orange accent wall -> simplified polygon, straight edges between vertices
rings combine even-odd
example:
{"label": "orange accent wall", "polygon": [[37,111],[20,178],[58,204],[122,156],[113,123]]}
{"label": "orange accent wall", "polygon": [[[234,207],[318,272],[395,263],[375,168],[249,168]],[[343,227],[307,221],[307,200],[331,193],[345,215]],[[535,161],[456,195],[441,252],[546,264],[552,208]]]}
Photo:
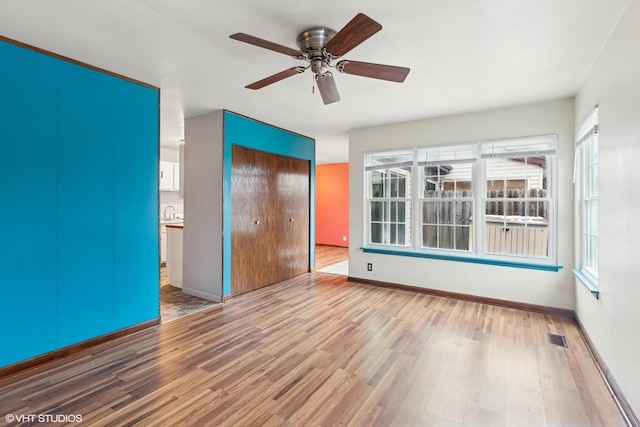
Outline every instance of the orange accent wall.
{"label": "orange accent wall", "polygon": [[[316,165],[316,244],[322,244],[348,247],[349,209],[349,188],[348,163],[326,164]],[[345,235],[347,240],[342,240]]]}

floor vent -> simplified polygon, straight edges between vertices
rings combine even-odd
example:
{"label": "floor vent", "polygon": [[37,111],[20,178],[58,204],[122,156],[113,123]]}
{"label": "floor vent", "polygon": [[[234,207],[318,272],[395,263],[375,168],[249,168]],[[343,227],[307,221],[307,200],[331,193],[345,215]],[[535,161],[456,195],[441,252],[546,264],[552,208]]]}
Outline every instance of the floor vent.
{"label": "floor vent", "polygon": [[547,335],[550,343],[556,345],[566,347],[568,347],[566,337],[563,335],[548,333]]}

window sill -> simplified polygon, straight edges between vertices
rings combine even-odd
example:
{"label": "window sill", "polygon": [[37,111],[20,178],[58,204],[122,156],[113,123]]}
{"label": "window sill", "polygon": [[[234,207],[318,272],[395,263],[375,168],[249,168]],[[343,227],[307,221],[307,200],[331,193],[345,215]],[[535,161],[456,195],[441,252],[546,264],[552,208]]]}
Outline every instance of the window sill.
{"label": "window sill", "polygon": [[364,253],[375,253],[380,254],[413,257],[431,259],[460,262],[507,267],[556,272],[563,268],[563,266],[546,264],[540,264],[512,261],[496,260],[484,258],[449,255],[442,255],[429,253],[410,251],[395,250],[372,248],[362,247]]}
{"label": "window sill", "polygon": [[595,298],[599,300],[599,289],[596,283],[581,271],[578,269],[573,269],[572,271],[576,277],[590,292]]}

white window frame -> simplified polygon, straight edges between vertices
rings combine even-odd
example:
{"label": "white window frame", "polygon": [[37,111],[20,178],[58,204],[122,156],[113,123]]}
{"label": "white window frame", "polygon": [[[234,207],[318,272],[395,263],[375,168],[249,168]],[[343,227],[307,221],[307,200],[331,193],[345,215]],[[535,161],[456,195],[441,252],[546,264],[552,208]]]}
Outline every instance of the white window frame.
{"label": "white window frame", "polygon": [[[547,256],[513,255],[486,252],[486,227],[479,227],[479,240],[483,245],[479,250],[481,256],[501,260],[509,260],[518,259],[528,262],[557,263],[557,148],[557,135],[543,135],[537,136],[487,141],[481,142],[481,156],[482,160],[480,169],[481,177],[481,201],[478,208],[482,215],[482,221],[486,224],[486,203],[488,199],[487,193],[488,171],[487,165],[490,158],[511,158],[523,156],[529,157],[546,156],[547,181],[546,185],[547,195],[544,199],[524,197],[518,200],[527,201],[544,201],[548,202],[547,211]],[[510,154],[506,149],[499,153],[489,154],[490,147],[509,148],[514,147]],[[519,144],[523,147],[518,148]]]}
{"label": "white window frame", "polygon": [[[430,147],[417,150],[417,170],[420,183],[416,200],[416,230],[415,249],[422,251],[434,251],[468,255],[473,253],[472,247],[467,249],[455,248],[442,248],[438,238],[438,247],[423,246],[424,239],[423,232],[423,225],[425,225],[423,203],[440,203],[444,201],[471,202],[471,211],[475,212],[477,205],[476,201],[477,195],[477,184],[475,179],[478,160],[478,143],[472,144],[459,144],[440,147]],[[469,179],[472,187],[470,193],[467,197],[443,198],[439,197],[431,198],[424,197],[426,176],[424,172],[424,167],[431,166],[451,165],[455,164],[470,164],[470,174]],[[439,220],[435,223],[429,223],[429,225],[438,227],[452,227],[454,236],[456,231],[464,227],[458,224],[443,224]],[[470,246],[475,239],[470,234]],[[456,184],[463,181],[453,180]],[[473,227],[470,227],[470,233],[473,233]],[[437,191],[444,191],[443,187]]]}
{"label": "white window frame", "polygon": [[[598,234],[599,230],[598,223],[598,178],[599,174],[598,167],[598,127],[599,119],[597,106],[576,131],[576,171],[574,171],[574,183],[578,177],[578,189],[580,214],[579,218],[580,228],[580,256],[578,268],[583,277],[587,279],[589,285],[598,288]],[[591,210],[592,216],[588,214],[589,205],[595,205],[595,209]],[[593,248],[590,255],[589,247]]]}
{"label": "white window frame", "polygon": [[[365,192],[366,196],[365,209],[366,213],[365,230],[366,241],[368,245],[400,248],[411,247],[413,240],[413,205],[412,201],[413,197],[413,173],[401,168],[413,165],[404,163],[399,164],[390,164],[368,165],[365,169],[365,184],[366,188]],[[383,204],[393,202],[406,202],[405,215],[405,225],[404,244],[372,242],[371,230],[372,218],[371,202],[382,202]],[[375,171],[383,171],[400,174],[405,176],[405,196],[401,198],[399,197],[373,197],[372,190],[372,182],[370,179]],[[383,232],[386,236],[389,231],[383,226]],[[390,219],[382,222],[384,224],[391,223]],[[408,152],[400,152],[400,154],[408,154]],[[390,155],[396,155],[399,153],[390,153]],[[383,193],[386,194],[386,184]]]}
{"label": "white window frame", "polygon": [[[365,175],[365,214],[364,234],[365,248],[396,250],[407,250],[413,253],[421,253],[428,256],[459,258],[468,258],[492,260],[499,264],[522,263],[534,265],[557,265],[557,135],[544,135],[538,136],[491,141],[478,141],[473,143],[457,144],[429,147],[420,147],[401,151],[364,153]],[[509,143],[516,147],[532,146],[541,140],[547,142],[549,149],[536,152],[523,148],[526,157],[546,156],[547,195],[544,200],[548,203],[548,231],[546,256],[519,255],[500,253],[488,253],[486,249],[485,236],[487,188],[487,175],[486,166],[487,162],[486,147],[491,144],[508,149]],[[460,150],[467,149],[472,146],[476,153],[471,166],[473,227],[471,230],[469,250],[440,248],[422,247],[423,239],[422,232],[423,216],[422,203],[426,200],[423,196],[424,165],[428,163],[420,155],[425,152],[436,151],[451,153]],[[396,155],[401,154],[407,156],[412,153],[412,162],[405,162],[404,166],[412,163],[411,181],[411,193],[407,192],[406,197],[410,198],[411,214],[407,220],[412,221],[411,234],[405,241],[409,244],[404,247],[392,244],[371,243],[371,235],[371,175],[366,172],[372,170],[371,163],[373,158],[388,155]],[[454,163],[459,159],[443,157],[444,159]],[[468,158],[461,162],[469,163]]]}

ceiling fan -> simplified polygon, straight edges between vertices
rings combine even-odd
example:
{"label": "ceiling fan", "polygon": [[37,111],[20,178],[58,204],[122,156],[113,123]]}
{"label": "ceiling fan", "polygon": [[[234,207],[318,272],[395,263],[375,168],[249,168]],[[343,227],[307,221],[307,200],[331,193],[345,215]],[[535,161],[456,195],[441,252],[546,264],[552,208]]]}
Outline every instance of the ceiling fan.
{"label": "ceiling fan", "polygon": [[410,71],[410,68],[346,60],[341,60],[334,65],[333,62],[357,46],[382,29],[382,25],[360,12],[343,28],[339,32],[323,27],[314,27],[300,33],[297,38],[298,50],[243,33],[232,34],[230,38],[287,55],[297,59],[306,61],[309,65],[293,67],[270,76],[244,87],[251,89],[259,89],[305,71],[310,68],[314,74],[314,78],[324,103],[329,104],[339,101],[340,97],[333,76],[329,68],[334,68],[339,72],[395,82],[403,82]]}

